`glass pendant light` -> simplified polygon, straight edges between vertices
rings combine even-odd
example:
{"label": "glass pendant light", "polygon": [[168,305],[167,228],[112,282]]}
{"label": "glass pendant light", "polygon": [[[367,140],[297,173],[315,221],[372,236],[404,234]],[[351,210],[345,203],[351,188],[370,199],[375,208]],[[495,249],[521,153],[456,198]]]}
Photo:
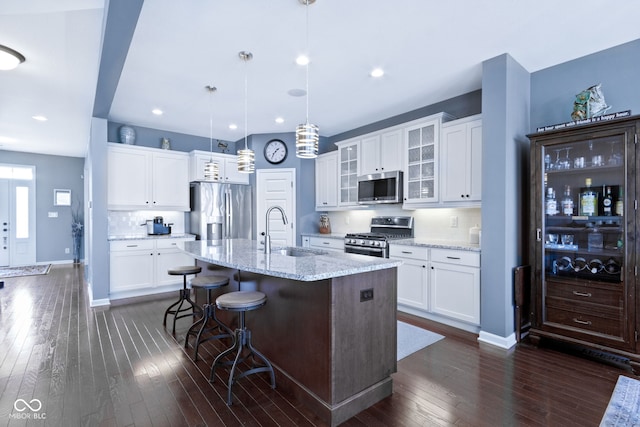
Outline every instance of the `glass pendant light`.
{"label": "glass pendant light", "polygon": [[244,139],[245,147],[237,152],[238,156],[237,161],[238,167],[238,171],[244,173],[253,173],[255,170],[255,155],[253,150],[248,149],[247,142],[248,137],[247,114],[248,95],[247,74],[247,67],[246,63],[252,59],[253,55],[249,52],[241,51],[238,56],[245,62],[245,78],[244,82],[245,112],[244,118],[245,124],[245,135]]}
{"label": "glass pendant light", "polygon": [[217,88],[210,85],[204,87],[210,93],[209,99],[210,121],[210,149],[211,157],[209,161],[205,163],[204,172],[204,176],[205,180],[210,181],[219,181],[219,167],[217,162],[214,162],[212,155],[213,139],[213,114],[212,97]]}
{"label": "glass pendant light", "polygon": [[[319,132],[318,126],[309,123],[309,64],[307,61],[306,68],[306,122],[297,126],[296,131],[296,156],[300,158],[315,158],[318,154]],[[314,0],[299,0],[299,2],[307,7],[306,12],[306,35],[307,55],[309,49],[308,10],[308,6],[316,1]]]}

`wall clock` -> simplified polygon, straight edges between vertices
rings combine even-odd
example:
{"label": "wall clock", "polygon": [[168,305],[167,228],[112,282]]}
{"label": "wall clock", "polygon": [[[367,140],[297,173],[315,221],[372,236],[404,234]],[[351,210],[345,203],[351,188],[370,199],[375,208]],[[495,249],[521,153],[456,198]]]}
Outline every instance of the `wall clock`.
{"label": "wall clock", "polygon": [[287,146],[282,140],[278,139],[272,139],[265,144],[264,151],[264,156],[267,161],[272,164],[277,164],[281,163],[286,159],[288,152]]}

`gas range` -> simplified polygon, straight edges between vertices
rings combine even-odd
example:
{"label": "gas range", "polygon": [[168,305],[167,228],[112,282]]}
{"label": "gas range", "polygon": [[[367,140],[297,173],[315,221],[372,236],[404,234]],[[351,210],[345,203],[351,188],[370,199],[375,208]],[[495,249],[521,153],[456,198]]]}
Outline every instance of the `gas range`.
{"label": "gas range", "polygon": [[413,217],[373,217],[370,226],[372,231],[364,233],[348,233],[345,237],[345,252],[388,258],[389,254],[389,241],[396,239],[409,238],[413,237]]}

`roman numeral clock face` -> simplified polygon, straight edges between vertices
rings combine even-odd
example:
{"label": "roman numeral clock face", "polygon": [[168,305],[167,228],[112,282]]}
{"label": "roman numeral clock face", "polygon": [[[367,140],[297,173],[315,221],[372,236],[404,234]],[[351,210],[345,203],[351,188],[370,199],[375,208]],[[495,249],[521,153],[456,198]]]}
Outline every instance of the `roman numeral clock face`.
{"label": "roman numeral clock face", "polygon": [[273,164],[277,164],[281,163],[286,159],[288,151],[286,144],[282,140],[276,139],[272,139],[265,144],[264,150],[264,154],[265,158],[269,163]]}

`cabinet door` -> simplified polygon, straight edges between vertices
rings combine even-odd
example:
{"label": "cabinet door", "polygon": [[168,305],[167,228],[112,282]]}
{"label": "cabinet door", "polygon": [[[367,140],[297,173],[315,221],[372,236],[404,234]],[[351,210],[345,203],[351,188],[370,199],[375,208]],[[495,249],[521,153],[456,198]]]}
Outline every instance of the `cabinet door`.
{"label": "cabinet door", "polygon": [[380,161],[381,171],[391,171],[404,170],[403,165],[403,133],[401,129],[381,134],[379,155]]}
{"label": "cabinet door", "polygon": [[398,303],[423,310],[429,311],[429,293],[427,267],[427,261],[407,258],[393,257],[404,262],[397,269],[398,275],[397,287],[398,299]]}
{"label": "cabinet door", "polygon": [[444,127],[442,131],[441,153],[442,201],[447,202],[481,201],[481,186],[482,178],[481,174],[482,160],[482,124],[480,119],[471,122],[467,122]]}
{"label": "cabinet door", "polygon": [[317,157],[315,162],[316,166],[315,188],[316,194],[316,210],[322,210],[328,208],[334,208],[337,206],[338,180],[338,151],[322,155]]}
{"label": "cabinet door", "polygon": [[153,286],[154,282],[153,276],[154,262],[154,253],[153,249],[148,249],[144,250],[114,251],[110,253],[110,293],[138,290],[148,288]]}
{"label": "cabinet door", "polygon": [[480,273],[478,268],[436,262],[432,261],[430,282],[431,286],[431,308],[432,312],[476,325],[480,325]]}
{"label": "cabinet door", "polygon": [[439,201],[438,186],[438,179],[439,168],[438,159],[440,124],[440,120],[432,120],[406,128],[406,173],[404,177],[405,181],[405,204],[435,202]]}
{"label": "cabinet door", "polygon": [[148,152],[131,149],[127,147],[109,147],[108,152],[107,178],[108,184],[107,194],[108,206],[111,209],[117,209],[128,208],[132,209],[149,207],[151,200],[151,192],[149,179],[151,172],[151,160]]}
{"label": "cabinet door", "polygon": [[189,176],[188,157],[169,153],[153,153],[153,168],[152,179],[153,197],[152,206],[155,208],[168,208],[185,211],[189,211]]}
{"label": "cabinet door", "polygon": [[155,273],[155,286],[161,286],[182,283],[183,279],[182,276],[169,275],[166,271],[177,266],[188,265],[194,265],[194,258],[183,252],[177,249],[166,249],[158,248],[156,251],[156,255],[154,267]]}
{"label": "cabinet door", "polygon": [[380,142],[381,138],[379,134],[372,136],[366,137],[361,140],[360,173],[363,175],[381,172],[380,155]]}
{"label": "cabinet door", "polygon": [[359,172],[360,141],[355,142],[339,146],[339,206],[350,206],[357,205],[357,179]]}
{"label": "cabinet door", "polygon": [[244,173],[238,171],[238,164],[236,156],[229,156],[224,158],[224,172],[220,172],[224,174],[224,182],[230,183],[245,184],[249,184],[249,178],[250,174]]}

